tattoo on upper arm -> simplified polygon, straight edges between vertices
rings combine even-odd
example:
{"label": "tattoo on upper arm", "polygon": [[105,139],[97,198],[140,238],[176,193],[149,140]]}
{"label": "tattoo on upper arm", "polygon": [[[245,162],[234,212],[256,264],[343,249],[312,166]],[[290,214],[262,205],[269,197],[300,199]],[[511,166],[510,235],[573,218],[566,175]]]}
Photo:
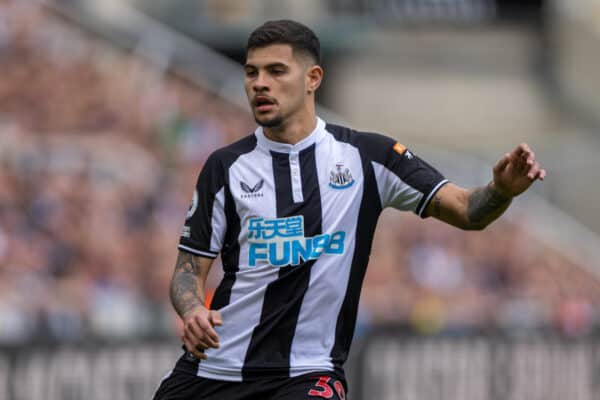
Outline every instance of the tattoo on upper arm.
{"label": "tattoo on upper arm", "polygon": [[180,252],[177,261],[171,284],[170,293],[171,300],[177,312],[181,316],[196,307],[203,304],[203,300],[199,295],[198,291],[200,267],[198,257],[188,253]]}
{"label": "tattoo on upper arm", "polygon": [[501,214],[511,202],[511,198],[503,195],[494,190],[488,185],[488,186],[474,190],[469,197],[468,202],[467,215],[470,223],[480,223],[489,220],[493,220]]}

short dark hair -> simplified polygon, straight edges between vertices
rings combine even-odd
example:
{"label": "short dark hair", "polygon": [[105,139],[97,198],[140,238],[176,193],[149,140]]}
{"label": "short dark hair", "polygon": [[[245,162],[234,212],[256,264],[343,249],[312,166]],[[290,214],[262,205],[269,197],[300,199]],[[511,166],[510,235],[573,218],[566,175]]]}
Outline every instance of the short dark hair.
{"label": "short dark hair", "polygon": [[305,25],[292,20],[275,20],[266,22],[251,33],[248,39],[246,50],[247,53],[250,49],[263,47],[274,44],[289,44],[292,48],[294,52],[304,52],[311,56],[316,64],[320,64],[320,44],[319,40],[313,31]]}

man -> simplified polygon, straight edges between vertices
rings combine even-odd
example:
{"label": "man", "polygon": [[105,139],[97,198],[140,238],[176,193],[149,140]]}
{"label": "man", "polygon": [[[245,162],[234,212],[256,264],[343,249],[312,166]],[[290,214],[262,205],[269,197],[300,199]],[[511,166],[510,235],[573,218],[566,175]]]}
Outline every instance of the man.
{"label": "man", "polygon": [[[360,289],[368,261],[376,220],[384,207],[411,211],[422,217],[431,216],[463,229],[482,229],[503,213],[513,198],[546,174],[525,143],[502,157],[493,170],[493,180],[485,187],[467,190],[448,182],[441,174],[396,141],[381,135],[358,132],[326,123],[315,115],[315,94],[324,75],[319,63],[319,41],[311,30],[295,21],[269,21],[250,34],[245,69],[245,88],[258,128],[253,134],[212,154],[201,171],[180,241],[178,259],[171,285],[171,301],[184,322],[183,341],[185,352],[170,375],[163,380],[155,399],[345,399],[346,386],[342,366],[348,355],[356,319]],[[220,252],[225,276],[217,288],[209,310],[204,307],[204,283],[214,259]]]}

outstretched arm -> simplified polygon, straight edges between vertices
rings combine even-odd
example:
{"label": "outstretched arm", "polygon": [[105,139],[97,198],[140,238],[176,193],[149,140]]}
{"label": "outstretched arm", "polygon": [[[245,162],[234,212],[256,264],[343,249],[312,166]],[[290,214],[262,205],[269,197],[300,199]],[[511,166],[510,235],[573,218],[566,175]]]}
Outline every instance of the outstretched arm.
{"label": "outstretched arm", "polygon": [[493,169],[493,180],[487,186],[474,189],[465,189],[453,184],[447,184],[439,190],[425,210],[427,216],[431,216],[465,230],[481,230],[501,215],[509,206],[513,198],[528,189],[536,179],[544,180],[546,172],[535,159],[535,155],[527,144],[522,144],[510,153],[505,154]]}
{"label": "outstretched arm", "polygon": [[180,250],[178,256],[174,273],[171,281],[170,294],[171,301],[175,309],[184,322],[182,340],[187,350],[200,359],[207,359],[203,351],[208,348],[219,348],[219,339],[214,327],[222,324],[221,316],[218,311],[208,311],[204,305],[204,286],[213,261],[212,259],[194,255]]}

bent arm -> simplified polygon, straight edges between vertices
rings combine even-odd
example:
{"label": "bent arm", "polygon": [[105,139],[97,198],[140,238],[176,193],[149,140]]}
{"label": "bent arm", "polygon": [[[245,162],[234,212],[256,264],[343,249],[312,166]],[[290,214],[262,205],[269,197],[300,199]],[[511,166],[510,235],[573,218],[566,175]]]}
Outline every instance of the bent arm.
{"label": "bent arm", "polygon": [[517,196],[526,190],[537,180],[544,180],[546,172],[535,159],[535,155],[528,145],[523,143],[511,152],[504,155],[493,168],[493,179],[491,183],[484,187],[468,190],[452,184],[447,184],[438,191],[425,210],[426,216],[431,216],[465,230],[478,230],[482,229],[503,214],[510,204],[513,197]]}
{"label": "bent arm", "polygon": [[451,183],[444,185],[435,195],[425,210],[426,216],[431,216],[461,229],[468,230],[480,230],[484,228],[504,213],[512,201],[512,197],[503,194],[496,189],[493,182],[486,186],[474,189],[466,189]]}
{"label": "bent arm", "polygon": [[186,314],[194,310],[200,306],[204,308],[205,300],[205,282],[212,265],[213,259],[199,256],[183,251],[179,251],[176,264],[175,270],[172,277],[170,289],[170,299],[176,311],[181,318],[185,319]]}

